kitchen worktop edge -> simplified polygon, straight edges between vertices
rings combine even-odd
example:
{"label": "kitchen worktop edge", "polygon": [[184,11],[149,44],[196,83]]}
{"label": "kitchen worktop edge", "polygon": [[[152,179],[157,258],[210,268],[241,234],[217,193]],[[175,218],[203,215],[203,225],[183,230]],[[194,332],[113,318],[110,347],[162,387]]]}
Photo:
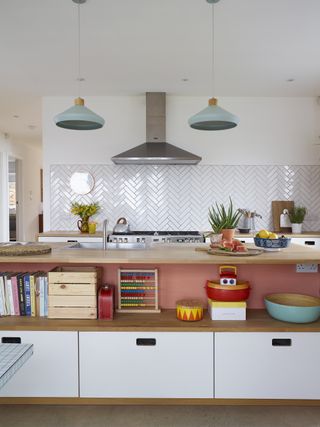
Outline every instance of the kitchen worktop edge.
{"label": "kitchen worktop edge", "polygon": [[[83,249],[70,248],[70,244],[64,243],[51,243],[52,253],[42,255],[14,256],[0,256],[0,263],[66,264],[80,264],[84,263],[91,264],[151,264],[155,265],[160,264],[221,264],[228,263],[249,265],[254,264],[281,264],[314,263],[318,264],[320,260],[320,250],[300,245],[292,244],[288,247],[278,252],[265,252],[256,256],[244,256],[214,255],[208,254],[206,250],[209,249],[209,245],[203,244],[162,244],[142,250],[117,250]],[[248,247],[254,248],[254,244],[247,244]]]}
{"label": "kitchen worktop edge", "polygon": [[270,317],[264,309],[247,309],[247,320],[243,321],[219,321],[211,320],[208,313],[206,311],[203,320],[195,322],[185,322],[178,320],[174,309],[167,309],[158,314],[138,314],[116,313],[114,320],[106,320],[92,319],[88,320],[74,319],[53,319],[34,317],[21,317],[9,316],[0,318],[0,330],[19,330],[52,331],[92,331],[101,332],[105,331],[126,332],[134,331],[183,332],[295,332],[320,332],[320,319],[316,322],[307,324],[288,323],[275,320]]}

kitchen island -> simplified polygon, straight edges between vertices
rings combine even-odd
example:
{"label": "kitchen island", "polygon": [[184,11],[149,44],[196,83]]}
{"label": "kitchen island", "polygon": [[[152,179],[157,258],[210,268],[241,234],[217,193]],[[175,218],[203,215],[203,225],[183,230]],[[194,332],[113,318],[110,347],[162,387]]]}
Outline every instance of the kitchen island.
{"label": "kitchen island", "polygon": [[[296,273],[296,263],[319,263],[320,251],[294,244],[280,252],[267,252],[257,256],[237,257],[209,255],[203,250],[207,245],[159,245],[147,250],[129,250],[106,251],[91,249],[71,249],[64,244],[52,244],[52,253],[39,256],[0,258],[1,271],[49,271],[55,267],[68,264],[76,268],[80,265],[99,266],[103,268],[103,283],[117,284],[117,268],[158,268],[161,314],[134,314],[116,313],[114,320],[61,320],[10,316],[0,319],[0,337],[16,337],[34,343],[34,357],[1,392],[0,403],[97,404],[271,404],[318,405],[320,401],[320,376],[318,365],[320,354],[320,321],[309,324],[286,323],[271,319],[263,309],[263,296],[267,293],[287,291],[319,295],[320,282],[318,273]],[[248,303],[247,321],[212,321],[206,312],[204,319],[198,322],[181,322],[175,318],[175,301],[181,298],[199,298],[206,302],[204,286],[207,280],[217,277],[218,265],[237,265],[240,279],[250,281],[252,291]]]}
{"label": "kitchen island", "polygon": [[[230,263],[240,265],[264,265],[268,264],[277,265],[284,265],[302,263],[318,263],[320,260],[320,251],[293,244],[286,248],[278,252],[264,252],[257,256],[245,256],[235,257],[227,255],[212,255],[207,253],[206,249],[209,249],[208,244],[161,244],[141,250],[107,250],[76,248],[72,248],[72,243],[51,243],[52,251],[50,254],[30,256],[25,257],[21,256],[0,257],[0,263],[37,263],[42,264],[51,263],[82,264],[84,263],[107,264],[204,264],[217,265]],[[248,248],[253,248],[254,244],[247,244]]]}

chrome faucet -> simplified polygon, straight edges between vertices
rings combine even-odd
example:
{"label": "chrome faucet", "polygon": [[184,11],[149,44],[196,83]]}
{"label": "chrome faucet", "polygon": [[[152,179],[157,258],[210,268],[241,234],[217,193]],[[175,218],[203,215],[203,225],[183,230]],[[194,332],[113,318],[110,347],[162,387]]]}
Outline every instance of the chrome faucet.
{"label": "chrome faucet", "polygon": [[107,248],[107,240],[108,236],[107,231],[108,223],[108,219],[105,219],[103,222],[103,249],[106,250]]}

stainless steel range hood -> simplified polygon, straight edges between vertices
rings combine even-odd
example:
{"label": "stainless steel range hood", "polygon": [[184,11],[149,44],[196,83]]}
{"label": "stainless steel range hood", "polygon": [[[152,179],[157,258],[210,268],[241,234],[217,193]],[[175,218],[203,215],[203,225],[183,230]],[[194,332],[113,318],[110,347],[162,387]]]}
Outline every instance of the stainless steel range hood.
{"label": "stainless steel range hood", "polygon": [[152,164],[156,165],[163,164],[184,164],[195,165],[201,161],[201,157],[195,155],[166,142],[166,94],[163,92],[148,92],[146,95],[146,136],[147,142],[115,156],[110,159],[116,164]]}

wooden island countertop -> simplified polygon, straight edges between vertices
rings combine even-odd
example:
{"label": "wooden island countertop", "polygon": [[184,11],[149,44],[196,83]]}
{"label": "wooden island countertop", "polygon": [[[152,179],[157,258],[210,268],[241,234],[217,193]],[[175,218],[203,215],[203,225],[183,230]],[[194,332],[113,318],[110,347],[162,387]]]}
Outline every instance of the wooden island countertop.
{"label": "wooden island countertop", "polygon": [[166,309],[158,313],[149,314],[143,313],[139,314],[135,313],[115,313],[114,320],[92,319],[87,320],[77,319],[50,319],[43,317],[25,317],[9,316],[1,318],[0,326],[0,330],[39,331],[76,331],[97,332],[101,331],[124,332],[137,332],[141,331],[152,332],[279,332],[285,332],[289,333],[296,332],[320,332],[320,320],[312,323],[291,323],[279,321],[270,317],[264,309],[247,309],[247,320],[243,321],[235,320],[219,321],[210,319],[208,312],[205,312],[204,318],[200,321],[192,322],[181,321],[176,318],[176,310],[170,309]]}
{"label": "wooden island countertop", "polygon": [[[195,264],[241,264],[246,265],[281,264],[312,263],[316,264],[320,263],[320,250],[300,245],[292,244],[288,247],[278,252],[265,252],[256,256],[246,256],[212,255],[207,253],[205,249],[210,247],[206,244],[164,244],[158,245],[142,250],[107,250],[76,248],[70,248],[70,244],[62,243],[50,243],[52,250],[51,254],[28,256],[4,256],[0,257],[0,263],[37,263],[42,264],[46,263],[75,264],[91,263],[98,264]],[[253,248],[253,244],[246,245]]]}

